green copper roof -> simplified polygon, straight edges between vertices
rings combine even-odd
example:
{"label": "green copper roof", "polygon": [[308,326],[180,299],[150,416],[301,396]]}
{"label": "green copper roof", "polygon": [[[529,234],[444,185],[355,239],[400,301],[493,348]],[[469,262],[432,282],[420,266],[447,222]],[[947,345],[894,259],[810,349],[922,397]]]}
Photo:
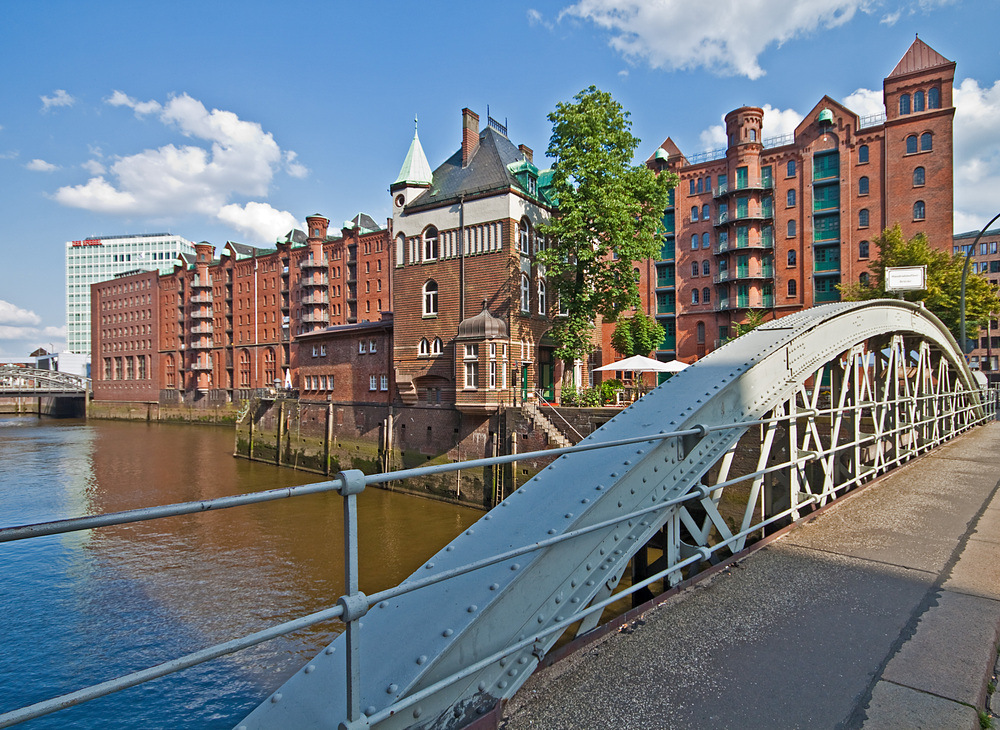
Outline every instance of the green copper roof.
{"label": "green copper roof", "polygon": [[416,129],[415,130],[414,137],[394,185],[399,183],[423,185],[429,185],[432,180],[432,172],[419,140]]}

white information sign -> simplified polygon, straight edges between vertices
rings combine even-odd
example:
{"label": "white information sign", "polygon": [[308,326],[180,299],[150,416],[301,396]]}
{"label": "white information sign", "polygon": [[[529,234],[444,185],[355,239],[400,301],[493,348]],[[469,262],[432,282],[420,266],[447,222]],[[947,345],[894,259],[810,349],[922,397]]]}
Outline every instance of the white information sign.
{"label": "white information sign", "polygon": [[885,291],[907,291],[922,290],[926,288],[926,265],[919,266],[897,267],[888,267],[885,270],[886,282]]}

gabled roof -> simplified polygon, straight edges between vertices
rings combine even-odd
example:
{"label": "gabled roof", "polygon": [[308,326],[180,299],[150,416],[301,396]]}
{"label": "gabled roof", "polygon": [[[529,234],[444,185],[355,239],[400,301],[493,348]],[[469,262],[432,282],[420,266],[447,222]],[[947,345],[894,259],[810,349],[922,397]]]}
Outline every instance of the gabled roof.
{"label": "gabled roof", "polygon": [[298,229],[293,229],[283,236],[278,238],[277,241],[279,243],[300,244],[304,245],[308,239],[307,235],[302,231]]}
{"label": "gabled roof", "polygon": [[917,37],[887,78],[891,78],[929,69],[950,65],[954,63],[944,57]]}
{"label": "gabled roof", "polygon": [[504,136],[490,127],[486,127],[480,134],[478,146],[467,166],[462,167],[462,152],[461,147],[447,160],[434,171],[430,188],[418,196],[407,206],[407,210],[436,206],[457,199],[462,195],[505,191],[511,188],[526,190],[507,166],[524,159],[524,153]]}
{"label": "gabled roof", "polygon": [[432,172],[419,140],[416,129],[415,130],[414,137],[397,178],[393,184],[426,185],[431,183]]}
{"label": "gabled roof", "polygon": [[226,247],[232,251],[236,260],[240,260],[269,254],[275,252],[276,249],[263,249],[253,246],[239,243],[227,240]]}
{"label": "gabled roof", "polygon": [[667,158],[678,157],[684,156],[680,150],[669,136],[653,153],[646,161],[647,164],[652,162],[653,160],[663,156],[665,154]]}
{"label": "gabled roof", "polygon": [[344,223],[344,228],[353,229],[358,228],[360,233],[364,233],[382,230],[377,222],[370,216],[360,211],[356,216]]}

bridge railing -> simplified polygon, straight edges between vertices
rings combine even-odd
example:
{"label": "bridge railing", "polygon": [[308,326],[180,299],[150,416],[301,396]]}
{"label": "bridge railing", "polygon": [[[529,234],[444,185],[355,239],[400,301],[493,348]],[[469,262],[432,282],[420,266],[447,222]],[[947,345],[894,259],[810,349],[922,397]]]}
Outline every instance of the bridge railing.
{"label": "bridge railing", "polygon": [[[960,406],[925,418],[902,420],[878,434],[869,434],[806,453],[712,485],[696,484],[687,493],[614,518],[570,531],[367,595],[358,590],[357,495],[368,486],[468,469],[504,465],[526,459],[555,457],[622,446],[684,439],[721,431],[744,431],[749,428],[843,416],[847,410],[859,419],[870,417],[878,407],[907,408],[912,415],[943,399],[941,393],[860,403],[844,408],[807,408],[785,415],[718,425],[698,425],[693,428],[559,448],[367,475],[357,470],[344,471],[328,481],[249,494],[0,528],[0,543],[211,511],[333,491],[343,496],[346,592],[334,606],[141,670],[0,715],[0,728],[5,728],[132,687],[336,618],[345,623],[348,648],[346,679],[349,715],[341,726],[351,730],[376,724],[414,705],[443,688],[457,682],[498,661],[583,621],[592,628],[605,608],[657,582],[708,561],[720,550],[743,546],[748,538],[772,525],[796,519],[804,508],[819,504],[975,426],[996,419],[1000,389],[983,390]],[[368,609],[382,602],[629,521],[641,520],[707,497],[716,490],[791,469],[799,469],[818,460],[911,435],[915,440],[918,430],[944,420],[949,420],[950,428],[911,451],[896,453],[875,470],[829,486],[819,493],[800,493],[801,498],[783,510],[761,515],[761,519],[711,545],[701,546],[690,556],[670,562],[664,568],[603,599],[595,601],[522,640],[507,645],[452,674],[367,716],[358,707],[362,657],[352,636]]]}

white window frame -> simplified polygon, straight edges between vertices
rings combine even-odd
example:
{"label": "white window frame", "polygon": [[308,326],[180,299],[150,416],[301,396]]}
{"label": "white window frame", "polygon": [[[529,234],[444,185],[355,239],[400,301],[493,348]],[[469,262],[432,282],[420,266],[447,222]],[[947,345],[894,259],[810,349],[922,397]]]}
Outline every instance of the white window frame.
{"label": "white window frame", "polygon": [[538,315],[546,315],[546,284],[544,279],[539,278],[537,282]]}
{"label": "white window frame", "polygon": [[429,356],[430,352],[428,340],[426,338],[422,338],[418,345],[418,356],[423,357]]}
{"label": "white window frame", "polygon": [[364,340],[359,340],[358,345],[358,353],[361,354],[365,354],[366,352],[366,344]]}
{"label": "white window frame", "polygon": [[522,273],[521,280],[521,313],[530,313],[530,282],[527,275]]}
{"label": "white window frame", "polygon": [[369,342],[369,352],[372,353],[376,353],[377,351],[377,341],[374,339],[370,339]]}
{"label": "white window frame", "polygon": [[440,337],[435,337],[431,345],[431,355],[438,355],[442,354],[443,350],[443,345],[442,341]]}
{"label": "white window frame", "polygon": [[380,376],[380,391],[388,391],[388,376],[384,374]]}
{"label": "white window frame", "polygon": [[369,391],[376,391],[378,383],[376,375],[370,375]]}
{"label": "white window frame", "polygon": [[[436,281],[432,279],[428,279],[424,284],[422,288],[422,316],[427,317],[436,317],[438,313],[438,299],[439,289]],[[429,285],[433,285],[433,290],[428,289]]]}

